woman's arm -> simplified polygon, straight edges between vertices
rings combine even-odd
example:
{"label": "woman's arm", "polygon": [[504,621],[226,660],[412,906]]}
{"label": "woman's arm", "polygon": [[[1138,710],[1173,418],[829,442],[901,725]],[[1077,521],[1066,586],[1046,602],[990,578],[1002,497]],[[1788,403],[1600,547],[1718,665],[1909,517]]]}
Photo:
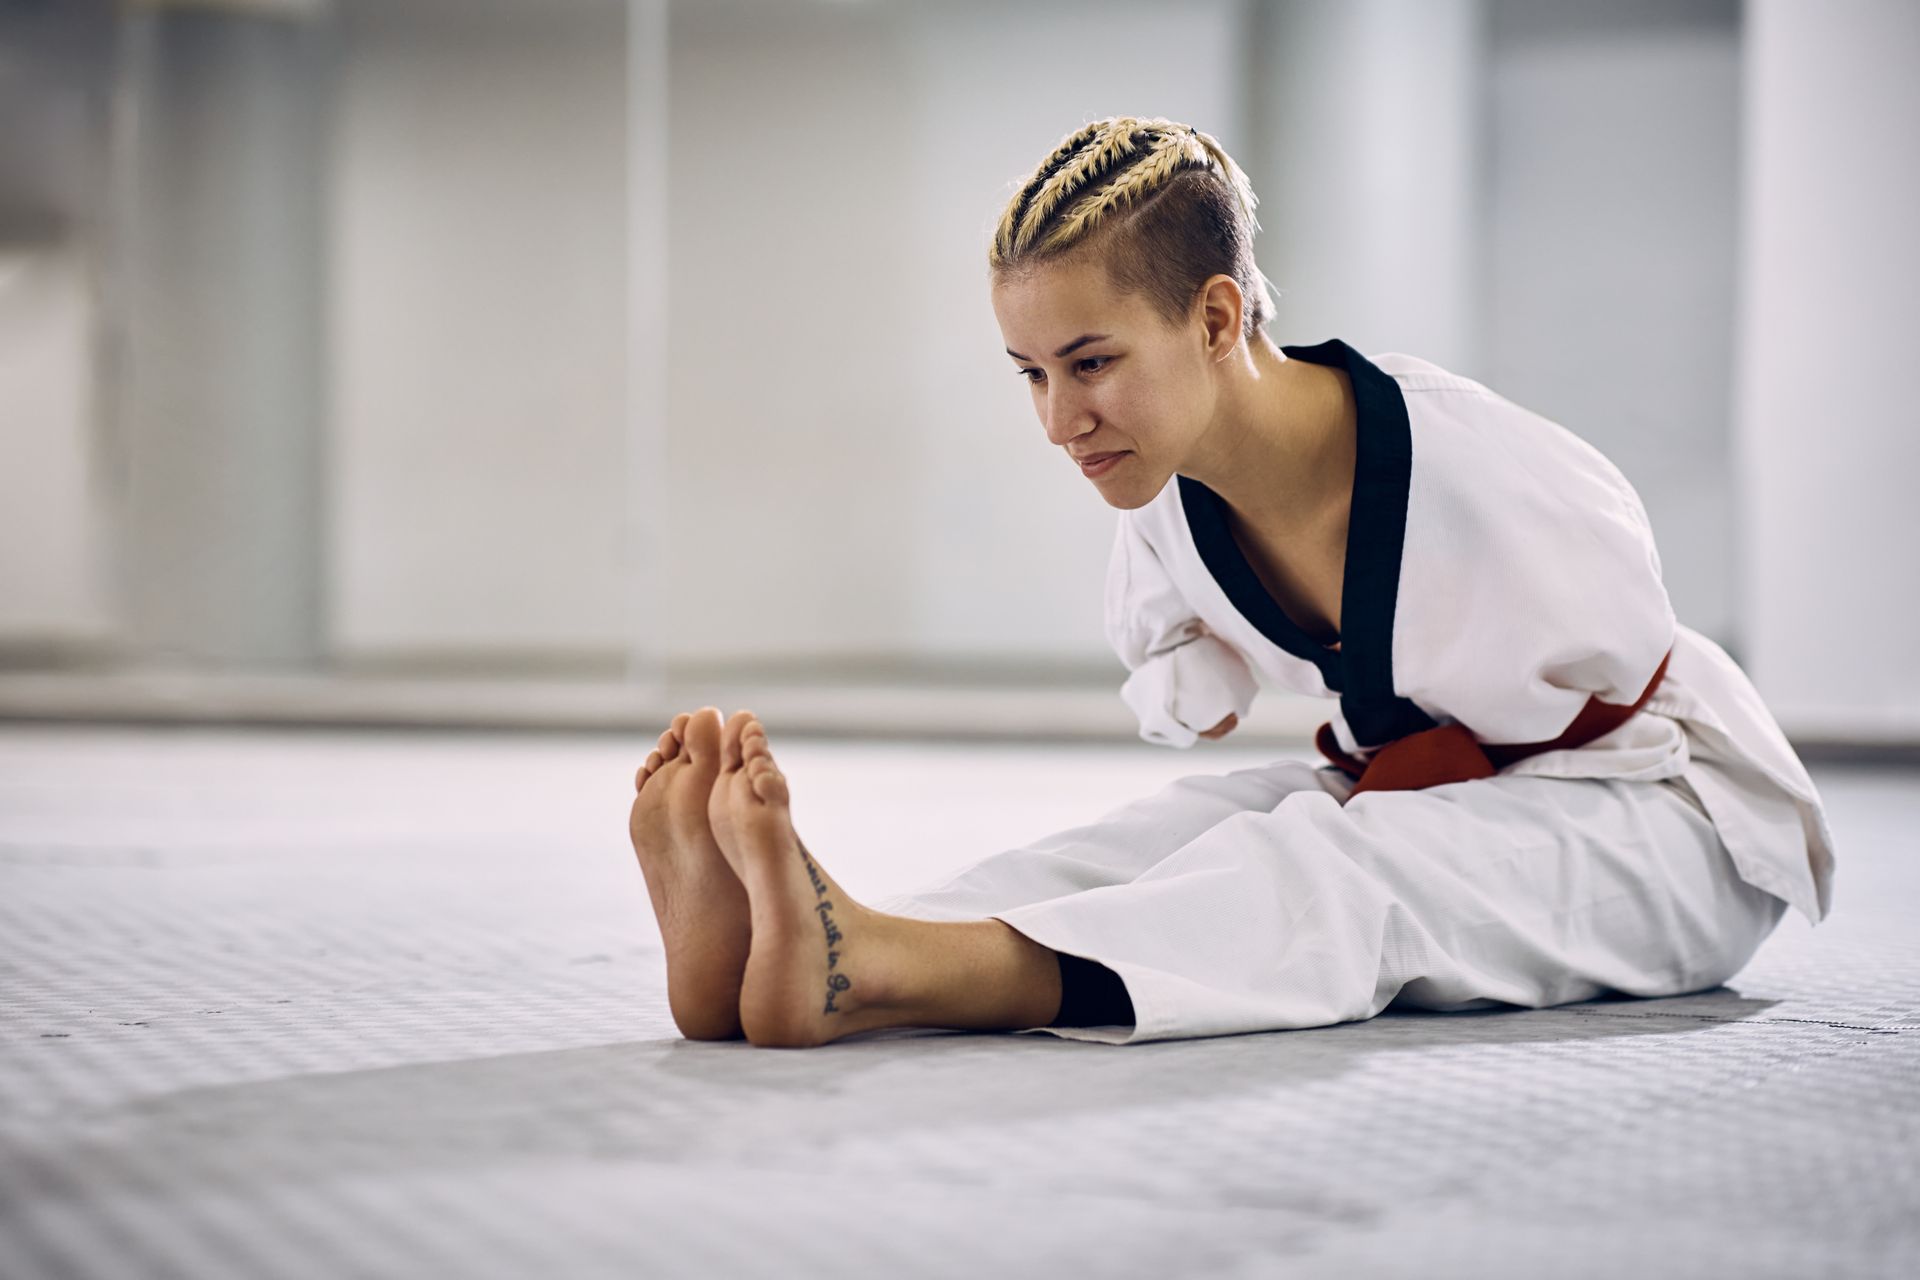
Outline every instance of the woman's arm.
{"label": "woman's arm", "polygon": [[1218,739],[1224,736],[1237,726],[1238,720],[1237,715],[1230,713],[1225,719],[1211,729],[1201,732],[1200,737],[1210,739]]}
{"label": "woman's arm", "polygon": [[1107,579],[1105,630],[1110,643],[1131,673],[1120,693],[1139,719],[1143,740],[1186,749],[1201,737],[1224,737],[1247,711],[1259,687],[1249,666],[1238,652],[1210,632],[1186,602],[1149,543],[1123,514],[1120,519]]}

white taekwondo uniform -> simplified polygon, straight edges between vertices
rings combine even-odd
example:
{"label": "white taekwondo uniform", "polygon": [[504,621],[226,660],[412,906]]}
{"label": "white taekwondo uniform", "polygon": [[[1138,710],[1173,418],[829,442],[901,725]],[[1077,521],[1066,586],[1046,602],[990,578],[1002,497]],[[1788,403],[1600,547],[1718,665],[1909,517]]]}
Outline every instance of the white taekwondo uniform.
{"label": "white taekwondo uniform", "polygon": [[979,860],[944,883],[874,905],[893,913],[935,920],[997,918],[1054,950],[1105,964],[1124,981],[1135,1026],[1033,1028],[1064,1037],[1118,1043],[1314,1026],[1371,1017],[1390,1004],[1439,1010],[1560,1004],[1608,993],[1667,995],[1715,987],[1743,966],[1789,904],[1817,923],[1830,905],[1833,842],[1813,784],[1747,677],[1717,644],[1675,621],[1644,507],[1619,470],[1573,433],[1467,379],[1405,354],[1364,358],[1338,339],[1282,353],[1347,372],[1357,407],[1356,457],[1338,642],[1328,647],[1308,636],[1267,593],[1228,530],[1222,498],[1178,475],[1148,505],[1121,514],[1107,582],[1106,632],[1131,674],[1121,689],[1147,740],[1183,749],[1232,712],[1244,720],[1260,687],[1339,700],[1319,743],[1332,765],[1289,760],[1227,774],[1190,776],[1082,827]]}

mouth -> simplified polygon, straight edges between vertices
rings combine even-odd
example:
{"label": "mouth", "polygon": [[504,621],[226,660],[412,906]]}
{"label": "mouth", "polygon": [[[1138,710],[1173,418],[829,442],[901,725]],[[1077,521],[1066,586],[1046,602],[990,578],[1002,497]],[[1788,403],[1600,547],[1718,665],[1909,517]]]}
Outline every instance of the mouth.
{"label": "mouth", "polygon": [[1104,474],[1115,466],[1121,460],[1131,455],[1129,450],[1094,454],[1075,459],[1083,474],[1091,478]]}

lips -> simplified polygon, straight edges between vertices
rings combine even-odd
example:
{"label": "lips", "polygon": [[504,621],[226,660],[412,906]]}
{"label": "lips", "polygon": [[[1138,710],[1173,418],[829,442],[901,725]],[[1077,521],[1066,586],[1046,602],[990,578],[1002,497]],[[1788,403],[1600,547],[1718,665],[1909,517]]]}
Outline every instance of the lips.
{"label": "lips", "polygon": [[1075,461],[1082,466],[1091,466],[1117,456],[1126,451],[1112,451],[1085,455],[1075,455]]}

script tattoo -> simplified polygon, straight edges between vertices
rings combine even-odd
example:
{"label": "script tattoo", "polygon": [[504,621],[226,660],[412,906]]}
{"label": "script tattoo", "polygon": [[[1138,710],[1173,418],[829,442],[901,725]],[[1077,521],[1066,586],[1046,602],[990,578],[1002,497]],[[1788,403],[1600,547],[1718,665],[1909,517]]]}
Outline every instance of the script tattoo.
{"label": "script tattoo", "polygon": [[[803,847],[800,852],[818,900],[814,908],[822,924],[828,949],[827,956],[829,971],[836,969],[840,953],[833,948],[841,942],[843,936],[833,920],[831,913],[834,903],[826,895],[829,890],[814,862]],[[843,1012],[835,1004],[836,995],[849,989],[852,983],[844,973],[830,972],[827,982],[827,991],[823,1013]]]}

